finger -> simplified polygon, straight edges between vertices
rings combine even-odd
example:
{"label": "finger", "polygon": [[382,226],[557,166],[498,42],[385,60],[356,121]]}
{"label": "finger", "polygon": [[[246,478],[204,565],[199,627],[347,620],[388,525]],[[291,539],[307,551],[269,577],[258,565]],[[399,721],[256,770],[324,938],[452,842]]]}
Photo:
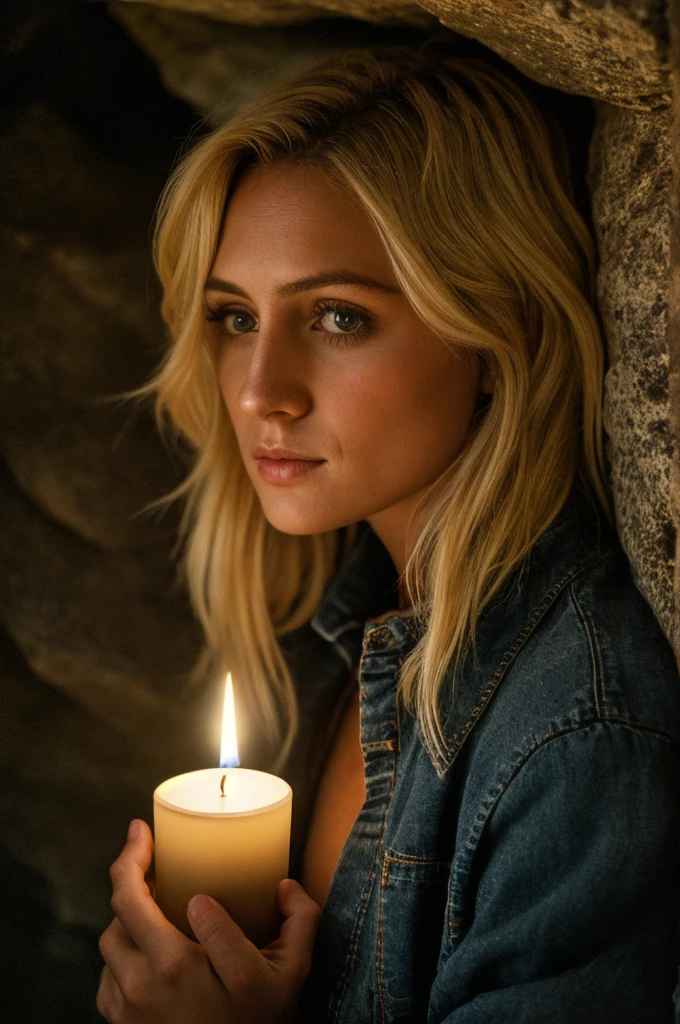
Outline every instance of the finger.
{"label": "finger", "polygon": [[114,918],[110,925],[102,934],[99,940],[99,950],[109,970],[113,976],[119,988],[121,988],[121,982],[133,957],[138,957],[140,952],[118,919]]}
{"label": "finger", "polygon": [[121,923],[118,918],[114,917],[110,924],[99,939],[99,947],[103,957],[108,963],[108,955],[115,952],[119,948],[129,950],[137,950],[138,948],[129,935]]}
{"label": "finger", "polygon": [[151,956],[184,938],[164,916],[154,900],[145,879],[145,874],[149,867],[153,851],[152,833],[144,821],[132,821],[125,847],[110,869],[113,890],[111,905],[114,913],[136,946]]}
{"label": "finger", "polygon": [[306,892],[302,886],[292,879],[284,879],[277,888],[277,899],[279,908],[285,919],[280,932],[280,942],[277,952],[277,959],[288,963],[291,968],[295,968],[302,974],[306,975],[310,969],[312,953],[321,915],[321,908]]}
{"label": "finger", "polygon": [[238,987],[249,986],[254,979],[254,973],[260,965],[260,953],[256,946],[246,938],[242,930],[218,902],[206,895],[201,894],[193,897],[188,905],[187,914],[195,935],[206,953],[214,969],[227,989],[233,991]]}
{"label": "finger", "polygon": [[124,1005],[122,994],[109,968],[105,966],[102,973],[96,999],[96,1010],[111,1024],[122,1020]]}

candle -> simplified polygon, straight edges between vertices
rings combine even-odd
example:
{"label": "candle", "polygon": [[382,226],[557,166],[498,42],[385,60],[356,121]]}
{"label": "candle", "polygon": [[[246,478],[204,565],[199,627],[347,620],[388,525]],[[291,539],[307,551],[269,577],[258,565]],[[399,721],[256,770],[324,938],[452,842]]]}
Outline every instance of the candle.
{"label": "candle", "polygon": [[277,885],[288,873],[292,790],[285,781],[267,773],[238,767],[232,685],[228,675],[225,696],[220,767],[186,773],[163,782],[154,793],[156,900],[166,917],[189,937],[194,937],[186,913],[188,901],[198,893],[208,893],[223,905],[252,942],[261,948],[278,936],[280,925],[275,893]]}

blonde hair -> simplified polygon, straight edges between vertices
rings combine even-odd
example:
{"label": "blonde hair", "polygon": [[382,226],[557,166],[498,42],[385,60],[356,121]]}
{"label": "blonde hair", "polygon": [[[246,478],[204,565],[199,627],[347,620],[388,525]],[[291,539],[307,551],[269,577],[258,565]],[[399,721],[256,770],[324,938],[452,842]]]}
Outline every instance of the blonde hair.
{"label": "blonde hair", "polygon": [[302,160],[313,164],[359,199],[380,236],[404,294],[426,324],[452,346],[479,353],[493,380],[493,399],[475,418],[464,448],[427,494],[429,518],[405,569],[405,582],[425,632],[401,670],[399,698],[417,716],[424,741],[435,756],[444,749],[438,706],[444,681],[453,677],[473,642],[480,613],[558,514],[574,484],[611,516],[604,464],[601,413],[604,356],[594,304],[594,252],[591,238],[557,170],[547,126],[521,88],[485,62],[385,45],[338,56],[281,84],[195,146],[175,170],[161,198],[155,243],[155,262],[164,291],[162,311],[173,341],[166,359],[150,388],[156,392],[158,414],[188,440],[196,453],[192,470],[174,496],[185,496],[186,571],[193,601],[211,649],[222,667],[232,669],[241,699],[251,706],[285,759],[297,727],[296,698],[278,638],[311,619],[344,549],[345,531],[307,537],[281,534],[267,522],[243,464],[217,382],[213,352],[204,327],[203,288],[216,252],[229,190],[248,167]]}

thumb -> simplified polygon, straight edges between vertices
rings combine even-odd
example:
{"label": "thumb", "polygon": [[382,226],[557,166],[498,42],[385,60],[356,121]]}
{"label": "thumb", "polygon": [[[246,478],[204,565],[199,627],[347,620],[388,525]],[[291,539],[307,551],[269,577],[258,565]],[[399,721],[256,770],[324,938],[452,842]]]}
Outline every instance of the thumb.
{"label": "thumb", "polygon": [[277,899],[280,911],[285,919],[281,929],[279,953],[280,959],[289,962],[290,966],[299,970],[303,977],[309,972],[313,947],[321,916],[321,908],[306,892],[302,886],[292,879],[284,879],[279,885],[277,891]]}
{"label": "thumb", "polygon": [[153,836],[147,823],[140,819],[133,819],[129,825],[124,853],[126,858],[134,862],[145,872],[150,868],[153,852]]}
{"label": "thumb", "polygon": [[237,983],[248,963],[252,963],[254,957],[259,958],[257,947],[247,939],[242,930],[224,908],[213,898],[201,893],[190,900],[187,909],[187,915],[196,938],[205,951],[215,971],[228,989],[232,989]]}

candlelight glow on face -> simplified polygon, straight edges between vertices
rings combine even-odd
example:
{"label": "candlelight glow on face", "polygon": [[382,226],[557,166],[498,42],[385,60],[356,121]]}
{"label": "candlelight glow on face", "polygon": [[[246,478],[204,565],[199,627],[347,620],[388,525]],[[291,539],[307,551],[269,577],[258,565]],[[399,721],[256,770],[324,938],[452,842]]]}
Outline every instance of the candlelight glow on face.
{"label": "candlelight glow on face", "polygon": [[220,759],[219,766],[233,768],[240,766],[236,737],[235,714],[233,687],[231,673],[228,673],[226,679],[224,702]]}

